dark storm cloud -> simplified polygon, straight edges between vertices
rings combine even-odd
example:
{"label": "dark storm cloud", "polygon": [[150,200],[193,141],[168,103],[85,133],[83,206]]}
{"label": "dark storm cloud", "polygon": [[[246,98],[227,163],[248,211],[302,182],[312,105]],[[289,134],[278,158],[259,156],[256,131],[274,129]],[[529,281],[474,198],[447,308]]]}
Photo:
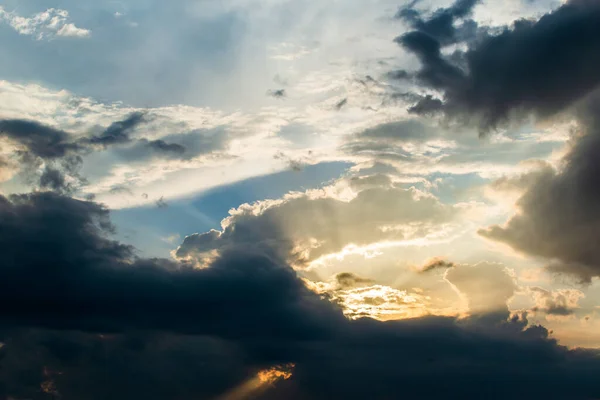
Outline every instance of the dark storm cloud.
{"label": "dark storm cloud", "polygon": [[[199,270],[167,260],[136,258],[132,248],[108,239],[104,236],[111,228],[106,210],[94,203],[79,201],[47,192],[0,198],[0,239],[4,261],[0,269],[0,315],[5,323],[44,326],[56,328],[91,329],[102,331],[118,331],[129,328],[162,329],[182,332],[242,336],[248,335],[311,334],[318,333],[320,327],[304,317],[315,318],[319,314],[303,313],[320,302],[297,279],[293,271],[277,261],[250,251],[224,255],[207,270]],[[257,324],[249,309],[263,310],[268,324]],[[329,310],[323,306],[324,317]]]}
{"label": "dark storm cloud", "polygon": [[[111,231],[107,210],[94,203],[80,201],[50,193],[37,193],[0,199],[0,322],[0,397],[45,399],[48,394],[39,392],[40,384],[51,387],[65,399],[148,399],[211,398],[228,390],[252,376],[257,370],[274,364],[295,363],[294,377],[271,387],[256,398],[269,399],[359,399],[410,398],[437,399],[451,393],[453,397],[585,399],[600,396],[597,374],[600,369],[600,355],[590,350],[571,351],[556,344],[541,326],[527,326],[526,318],[508,318],[507,311],[459,320],[435,317],[385,323],[367,319],[352,321],[344,319],[340,310],[306,288],[293,270],[273,252],[243,243],[229,249],[203,270],[169,260],[135,258],[134,250],[105,236]],[[460,287],[469,289],[468,273]],[[356,276],[341,276],[341,281],[356,280]]]}
{"label": "dark storm cloud", "polygon": [[[474,36],[468,41],[468,51],[457,51],[448,57],[441,51],[446,45],[466,41],[455,31],[456,20],[469,15],[463,11],[475,2],[458,2],[449,9],[437,11],[430,19],[423,19],[420,13],[411,9],[400,16],[410,22],[415,29],[399,37],[395,40],[421,60],[421,68],[416,75],[423,86],[442,92],[443,109],[448,116],[475,121],[485,130],[504,122],[514,114],[534,114],[545,117],[565,109],[597,87],[600,81],[600,3],[593,1],[573,0],[536,21],[520,20],[498,33],[482,27],[475,34],[473,29],[468,30]],[[422,108],[418,103],[412,111],[417,112]]]}
{"label": "dark storm cloud", "polygon": [[551,260],[549,267],[551,271],[575,274],[582,282],[590,282],[593,276],[600,276],[600,251],[597,239],[600,235],[600,161],[598,157],[600,150],[600,101],[597,95],[580,107],[579,120],[584,135],[576,138],[559,171],[546,167],[520,180],[527,189],[517,203],[521,212],[508,221],[505,226],[493,226],[479,232],[482,236],[508,244],[518,251]]}

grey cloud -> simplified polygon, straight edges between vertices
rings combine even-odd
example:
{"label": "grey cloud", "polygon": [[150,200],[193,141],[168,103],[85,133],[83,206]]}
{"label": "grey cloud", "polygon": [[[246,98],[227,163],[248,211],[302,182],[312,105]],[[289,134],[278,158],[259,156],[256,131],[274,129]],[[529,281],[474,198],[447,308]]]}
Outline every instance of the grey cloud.
{"label": "grey cloud", "polygon": [[346,98],[345,98],[335,104],[335,109],[339,111],[340,110],[348,103],[348,99]]}
{"label": "grey cloud", "polygon": [[[35,193],[0,199],[0,246],[4,261],[0,266],[0,342],[0,397],[43,399],[48,395],[39,391],[41,383],[48,382],[65,399],[117,399],[214,398],[249,379],[263,367],[294,362],[293,376],[256,395],[261,399],[375,399],[407,397],[437,399],[451,393],[456,397],[517,398],[545,397],[575,400],[598,397],[598,353],[590,350],[571,351],[556,344],[542,326],[529,326],[525,317],[510,317],[505,310],[460,320],[434,317],[384,323],[370,319],[346,320],[339,309],[306,288],[290,267],[273,252],[265,252],[252,241],[233,246],[202,270],[169,260],[136,258],[132,248],[107,238],[111,230],[108,211],[95,203],[79,201],[51,193]],[[465,292],[477,286],[467,273],[452,281]],[[483,290],[504,285],[493,272],[477,276],[490,279]],[[341,280],[357,281],[358,277],[341,275]]]}
{"label": "grey cloud", "polygon": [[417,2],[410,3],[408,7],[403,8],[398,11],[396,17],[405,20],[414,28],[430,36],[444,44],[452,44],[463,40],[465,36],[465,32],[477,27],[473,20],[467,20],[461,25],[457,27],[454,21],[467,17],[471,14],[472,10],[480,1],[478,0],[457,0],[453,5],[448,8],[439,9],[428,19],[423,19],[418,11],[413,8]]}
{"label": "grey cloud", "polygon": [[59,191],[63,190],[64,187],[67,186],[64,175],[59,171],[55,169],[47,167],[44,171],[40,178],[40,186],[43,188],[49,188],[58,192]]}
{"label": "grey cloud", "polygon": [[335,276],[335,280],[340,288],[343,289],[353,288],[359,285],[364,285],[373,284],[374,282],[373,280],[361,277],[355,274],[345,272],[347,273],[340,273]]}
{"label": "grey cloud", "polygon": [[37,157],[45,159],[55,159],[63,157],[71,152],[81,150],[81,146],[73,142],[69,134],[61,130],[58,130],[34,121],[15,119],[17,120],[0,120],[0,135],[4,136],[18,143],[24,147],[26,151]]}
{"label": "grey cloud", "polygon": [[126,144],[132,141],[130,134],[137,126],[145,122],[145,113],[136,112],[127,117],[126,119],[112,123],[107,129],[103,131],[101,135],[92,137],[85,141],[86,142],[95,145],[99,145],[105,148],[110,146]]}
{"label": "grey cloud", "polygon": [[186,149],[185,147],[175,143],[167,143],[162,140],[155,140],[146,142],[146,146],[154,150],[159,152],[170,153],[180,155],[184,153]]}
{"label": "grey cloud", "polygon": [[285,98],[287,94],[285,89],[279,89],[275,90],[269,90],[267,93],[268,95],[273,97],[276,98],[281,99]]}
{"label": "grey cloud", "polygon": [[476,121],[484,131],[505,121],[515,114],[530,113],[545,117],[565,109],[592,91],[600,82],[600,76],[597,72],[600,67],[600,6],[596,1],[574,0],[543,16],[538,21],[520,20],[498,33],[481,28],[476,39],[468,41],[469,49],[465,52],[455,52],[453,57],[443,56],[442,49],[449,43],[463,41],[452,28],[453,24],[441,22],[461,18],[464,14],[447,11],[467,3],[460,1],[448,10],[441,10],[425,21],[415,10],[407,17],[419,22],[413,23],[414,30],[399,37],[397,41],[421,60],[421,68],[416,75],[424,86],[440,91],[443,95],[443,110],[448,116]]}
{"label": "grey cloud", "polygon": [[280,151],[279,151],[272,157],[277,160],[282,160],[286,162],[288,166],[292,171],[299,172],[304,168],[306,164],[305,160],[301,159],[302,158],[296,159],[292,158]]}
{"label": "grey cloud", "polygon": [[574,314],[577,307],[577,303],[580,297],[583,297],[583,293],[573,289],[560,290],[555,292],[549,291],[539,287],[532,287],[528,290],[533,294],[536,301],[536,305],[533,311],[542,311],[549,315],[558,316],[568,316]]}
{"label": "grey cloud", "polygon": [[156,206],[161,209],[168,208],[168,203],[165,201],[163,196],[162,196],[157,200],[155,202]]}
{"label": "grey cloud", "polygon": [[412,106],[408,108],[408,112],[413,114],[424,115],[433,115],[443,111],[444,104],[441,100],[434,97],[430,95],[426,95],[418,100],[418,102]]}
{"label": "grey cloud", "polygon": [[597,154],[600,149],[600,120],[597,113],[600,104],[597,98],[593,98],[581,108],[579,116],[583,131],[581,136],[574,141],[572,147],[563,160],[562,168],[558,171],[548,167],[544,168],[523,182],[527,186],[523,195],[516,204],[522,212],[512,217],[504,226],[496,225],[479,231],[482,236],[505,243],[521,252],[550,260],[549,269],[555,272],[572,274],[584,282],[590,282],[594,276],[600,276],[600,254],[596,239],[600,234],[600,192],[598,188],[598,178],[600,170]]}
{"label": "grey cloud", "polygon": [[141,162],[156,158],[188,160],[201,155],[225,149],[228,141],[228,132],[222,127],[210,130],[195,130],[188,132],[168,135],[160,139],[152,140],[132,137],[133,131],[151,118],[146,113],[136,112],[121,121],[114,122],[98,135],[80,138],[66,132],[33,121],[19,120],[0,120],[0,134],[20,146],[16,153],[21,167],[21,174],[27,182],[44,189],[53,190],[62,193],[72,193],[88,182],[80,173],[83,165],[83,156],[89,158],[95,153],[110,151],[109,158],[115,156],[127,162]]}
{"label": "grey cloud", "polygon": [[[0,135],[5,137],[14,142],[22,148],[16,150],[16,154],[19,160],[22,174],[27,181],[42,188],[54,190],[63,193],[70,193],[80,185],[85,184],[85,180],[79,173],[83,159],[78,155],[85,151],[85,146],[72,140],[70,135],[64,131],[55,129],[33,121],[23,120],[0,120]],[[45,164],[44,168],[40,176],[37,170]],[[67,176],[71,177],[74,182],[67,182]]]}
{"label": "grey cloud", "polygon": [[[0,198],[0,240],[5,261],[0,268],[0,312],[3,324],[107,332],[117,332],[130,329],[158,329],[172,332],[267,337],[285,332],[310,335],[319,334],[326,325],[314,325],[316,320],[303,320],[301,309],[313,308],[320,300],[308,291],[287,266],[249,249],[238,248],[236,253],[225,253],[206,270],[199,270],[170,260],[137,258],[133,248],[111,240],[106,236],[112,230],[107,211],[95,203],[80,201],[46,192]],[[266,310],[268,303],[273,307],[264,317],[273,318],[272,323],[255,325],[256,321],[248,311],[253,308]],[[290,325],[286,328],[287,311],[301,313],[289,320]],[[318,313],[332,313],[328,318],[335,318],[335,310],[324,307]],[[318,316],[306,314],[311,319]]]}
{"label": "grey cloud", "polygon": [[452,268],[456,266],[453,262],[448,261],[441,258],[434,258],[426,262],[423,266],[419,268],[419,272],[426,273],[435,270],[446,270]]}

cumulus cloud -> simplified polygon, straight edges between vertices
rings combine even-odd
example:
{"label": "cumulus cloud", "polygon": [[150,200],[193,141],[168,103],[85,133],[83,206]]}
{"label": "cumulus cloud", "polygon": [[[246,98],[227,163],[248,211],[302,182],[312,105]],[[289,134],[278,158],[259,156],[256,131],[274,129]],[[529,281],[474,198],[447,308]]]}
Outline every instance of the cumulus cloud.
{"label": "cumulus cloud", "polygon": [[17,32],[22,35],[29,35],[33,36],[38,40],[49,40],[58,37],[62,37],[85,38],[91,36],[91,31],[89,30],[77,27],[74,23],[69,22],[69,15],[68,11],[59,9],[51,8],[43,12],[38,13],[30,17],[23,17],[13,12],[6,11],[4,7],[0,6],[0,22],[4,22],[10,26]]}
{"label": "cumulus cloud", "polygon": [[469,309],[472,314],[482,314],[508,310],[507,302],[514,294],[517,287],[513,279],[502,265],[484,262],[473,266],[463,265],[447,270],[446,279],[457,288],[457,290],[465,296],[468,302]]}
{"label": "cumulus cloud", "polygon": [[177,257],[206,257],[244,243],[257,245],[275,252],[294,264],[300,265],[312,262],[322,256],[339,252],[349,245],[363,246],[383,241],[406,241],[423,239],[442,230],[459,213],[454,208],[440,203],[435,197],[412,188],[406,189],[389,186],[367,188],[357,193],[353,198],[346,200],[318,192],[292,195],[284,199],[243,205],[230,212],[231,216],[222,222],[222,230],[188,236],[177,250]]}
{"label": "cumulus cloud", "polygon": [[551,291],[538,287],[532,287],[528,289],[534,298],[535,304],[534,311],[540,311],[552,316],[568,316],[573,314],[578,307],[579,300],[585,296],[581,291],[574,289],[560,289],[555,291]]}
{"label": "cumulus cloud", "polygon": [[576,276],[583,282],[590,282],[593,277],[600,275],[600,254],[595,238],[600,232],[600,195],[597,189],[597,179],[600,169],[596,154],[600,147],[600,124],[597,116],[598,100],[593,98],[580,107],[579,118],[582,132],[572,143],[572,147],[562,161],[561,168],[557,170],[548,166],[529,176],[522,183],[525,187],[525,192],[516,204],[519,210],[504,226],[496,225],[479,231],[482,236],[507,244],[515,249],[524,253],[544,258],[550,261],[548,268],[552,271],[568,273]]}
{"label": "cumulus cloud", "polygon": [[[577,100],[589,93],[600,83],[600,78],[597,72],[600,65],[600,23],[600,6],[597,2],[582,0],[572,0],[537,20],[516,20],[513,25],[500,30],[478,26],[469,17],[469,12],[477,2],[459,0],[451,8],[437,10],[429,19],[409,6],[398,15],[409,22],[415,29],[395,39],[403,47],[417,56],[422,65],[415,75],[424,87],[439,92],[442,98],[427,97],[412,108],[414,112],[442,110],[449,116],[476,121],[484,131],[505,121],[516,114],[532,113],[542,117],[552,115],[567,108]],[[446,46],[464,43],[469,48],[465,51],[456,50],[448,56],[444,52]]]}

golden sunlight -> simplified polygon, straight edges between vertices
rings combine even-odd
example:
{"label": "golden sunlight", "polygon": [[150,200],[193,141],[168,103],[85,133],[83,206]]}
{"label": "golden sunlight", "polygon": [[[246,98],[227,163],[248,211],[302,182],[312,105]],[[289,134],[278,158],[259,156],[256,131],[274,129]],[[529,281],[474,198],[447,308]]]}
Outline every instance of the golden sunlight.
{"label": "golden sunlight", "polygon": [[216,399],[214,400],[242,400],[247,399],[254,395],[258,394],[267,390],[272,387],[278,382],[282,380],[289,380],[292,376],[292,371],[295,366],[293,363],[276,366],[266,369],[260,371],[253,377]]}

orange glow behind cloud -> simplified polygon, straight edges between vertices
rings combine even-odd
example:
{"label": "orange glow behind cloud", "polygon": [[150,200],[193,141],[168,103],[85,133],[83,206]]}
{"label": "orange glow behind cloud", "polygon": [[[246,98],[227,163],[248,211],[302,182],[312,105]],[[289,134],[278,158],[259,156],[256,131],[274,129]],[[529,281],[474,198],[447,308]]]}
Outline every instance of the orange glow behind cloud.
{"label": "orange glow behind cloud", "polygon": [[292,377],[292,370],[295,364],[288,364],[284,366],[279,366],[264,370],[258,372],[257,377],[261,383],[267,384],[271,385],[282,379],[286,380]]}
{"label": "orange glow behind cloud", "polygon": [[265,391],[269,388],[274,386],[278,381],[290,379],[292,375],[292,371],[295,366],[294,364],[288,364],[284,365],[276,366],[259,371],[254,377],[250,379],[214,400],[241,400],[249,398],[249,396]]}

